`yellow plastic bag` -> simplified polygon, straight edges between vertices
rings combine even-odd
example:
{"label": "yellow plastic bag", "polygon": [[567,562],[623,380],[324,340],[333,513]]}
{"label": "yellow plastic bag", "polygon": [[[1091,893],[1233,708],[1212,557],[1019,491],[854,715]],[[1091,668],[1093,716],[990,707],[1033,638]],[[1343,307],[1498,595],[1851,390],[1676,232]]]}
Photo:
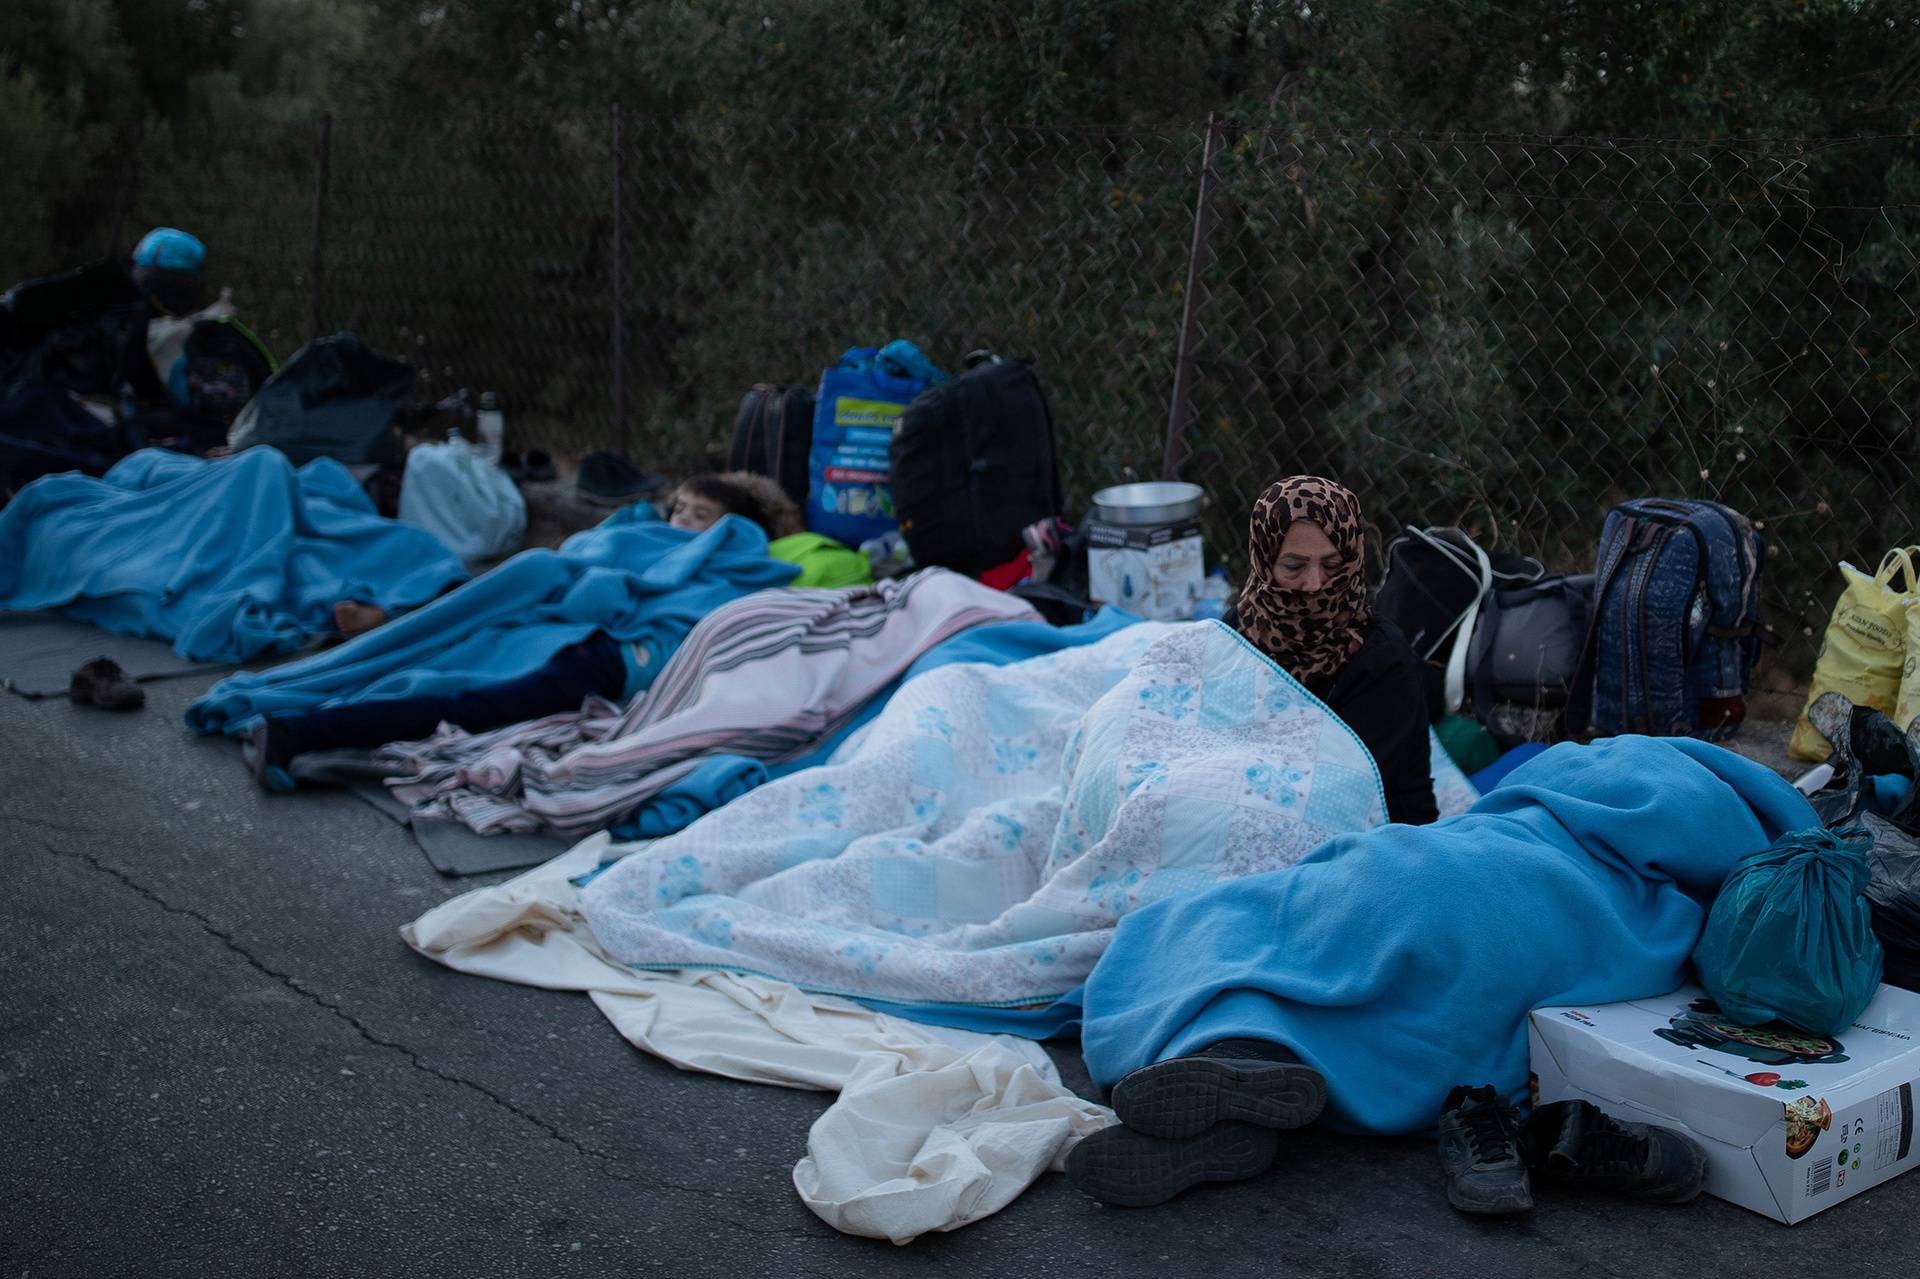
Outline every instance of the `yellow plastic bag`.
{"label": "yellow plastic bag", "polygon": [[1908,601],[1905,612],[1906,620],[1906,648],[1896,712],[1893,716],[1894,722],[1902,731],[1906,730],[1920,713],[1920,596]]}
{"label": "yellow plastic bag", "polygon": [[[1919,587],[1914,560],[1920,546],[1890,549],[1872,577],[1843,561],[1839,565],[1847,584],[1835,607],[1818,656],[1807,706],[1827,691],[1839,692],[1854,703],[1897,715],[1908,636],[1907,606]],[[1804,707],[1788,747],[1793,758],[1815,762],[1825,761],[1832,749],[1826,739],[1809,723]]]}

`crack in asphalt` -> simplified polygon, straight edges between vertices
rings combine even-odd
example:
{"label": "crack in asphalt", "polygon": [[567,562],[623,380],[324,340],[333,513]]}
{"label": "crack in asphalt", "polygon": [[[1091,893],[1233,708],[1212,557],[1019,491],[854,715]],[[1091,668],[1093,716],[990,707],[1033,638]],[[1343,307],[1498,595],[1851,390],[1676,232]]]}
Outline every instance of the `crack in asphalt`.
{"label": "crack in asphalt", "polygon": [[[262,975],[269,977],[351,1027],[367,1043],[404,1056],[413,1067],[437,1079],[471,1091],[532,1126],[550,1138],[601,1164],[603,1173],[614,1180],[658,1190],[663,1188],[711,1200],[718,1192],[714,1187],[686,1185],[654,1177],[640,1178],[619,1168],[614,1156],[578,1141],[536,1114],[530,1112],[482,1084],[434,1066],[413,1049],[375,1033],[358,1018],[305,987],[295,976],[270,966],[197,910],[172,904],[133,877],[87,853],[59,847],[41,839],[46,852],[84,864],[113,879],[169,914],[190,919]],[[755,1234],[795,1234],[809,1238],[815,1237],[810,1231],[781,1228],[769,1231],[756,1228],[755,1224],[733,1220],[728,1223]],[[6,820],[19,820],[54,829],[63,829],[52,823],[6,815]]]}
{"label": "crack in asphalt", "polygon": [[[306,987],[296,977],[268,965],[200,912],[170,903],[135,878],[87,853],[61,848],[42,840],[43,847],[49,852],[85,864],[114,879],[168,913],[190,919],[255,969],[347,1024],[367,1043],[405,1056],[414,1067],[438,1079],[468,1089],[537,1128],[551,1138],[597,1160],[610,1163],[614,1157],[572,1139],[544,1119],[520,1107],[480,1083],[435,1067],[406,1045],[380,1037],[355,1016]],[[640,1183],[639,1179],[611,1167],[605,1171],[616,1179]],[[649,1181],[642,1184],[665,1184]]]}

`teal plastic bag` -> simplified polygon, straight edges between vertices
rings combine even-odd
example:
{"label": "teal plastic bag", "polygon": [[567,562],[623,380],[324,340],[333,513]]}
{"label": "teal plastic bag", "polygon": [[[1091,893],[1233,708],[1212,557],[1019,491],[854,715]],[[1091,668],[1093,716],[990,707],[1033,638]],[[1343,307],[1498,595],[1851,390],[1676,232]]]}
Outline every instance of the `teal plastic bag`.
{"label": "teal plastic bag", "polygon": [[1738,860],[1723,884],[1692,957],[1703,987],[1729,1018],[1754,1027],[1777,1019],[1812,1035],[1831,1036],[1846,1030],[1874,997],[1882,977],[1883,953],[1871,926],[1871,909],[1865,894],[1871,879],[1871,835],[1855,825],[1835,830],[1818,828],[1786,834],[1769,847]]}

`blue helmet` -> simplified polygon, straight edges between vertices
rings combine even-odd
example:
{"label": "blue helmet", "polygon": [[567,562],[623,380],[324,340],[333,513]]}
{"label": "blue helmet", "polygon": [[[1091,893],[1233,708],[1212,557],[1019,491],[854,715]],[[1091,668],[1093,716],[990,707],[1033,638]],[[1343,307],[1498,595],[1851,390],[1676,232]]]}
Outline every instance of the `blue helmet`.
{"label": "blue helmet", "polygon": [[204,244],[195,236],[172,227],[159,227],[148,232],[137,244],[132,255],[132,265],[192,274],[200,272],[204,267],[206,252]]}

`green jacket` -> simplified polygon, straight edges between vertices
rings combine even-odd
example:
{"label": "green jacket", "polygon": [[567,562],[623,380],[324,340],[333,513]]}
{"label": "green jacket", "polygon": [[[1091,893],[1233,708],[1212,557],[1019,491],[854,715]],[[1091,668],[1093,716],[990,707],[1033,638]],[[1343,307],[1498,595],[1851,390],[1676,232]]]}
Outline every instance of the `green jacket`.
{"label": "green jacket", "polygon": [[819,534],[804,532],[774,540],[767,545],[769,556],[799,565],[802,571],[791,585],[797,587],[836,588],[872,583],[871,563],[866,555]]}

